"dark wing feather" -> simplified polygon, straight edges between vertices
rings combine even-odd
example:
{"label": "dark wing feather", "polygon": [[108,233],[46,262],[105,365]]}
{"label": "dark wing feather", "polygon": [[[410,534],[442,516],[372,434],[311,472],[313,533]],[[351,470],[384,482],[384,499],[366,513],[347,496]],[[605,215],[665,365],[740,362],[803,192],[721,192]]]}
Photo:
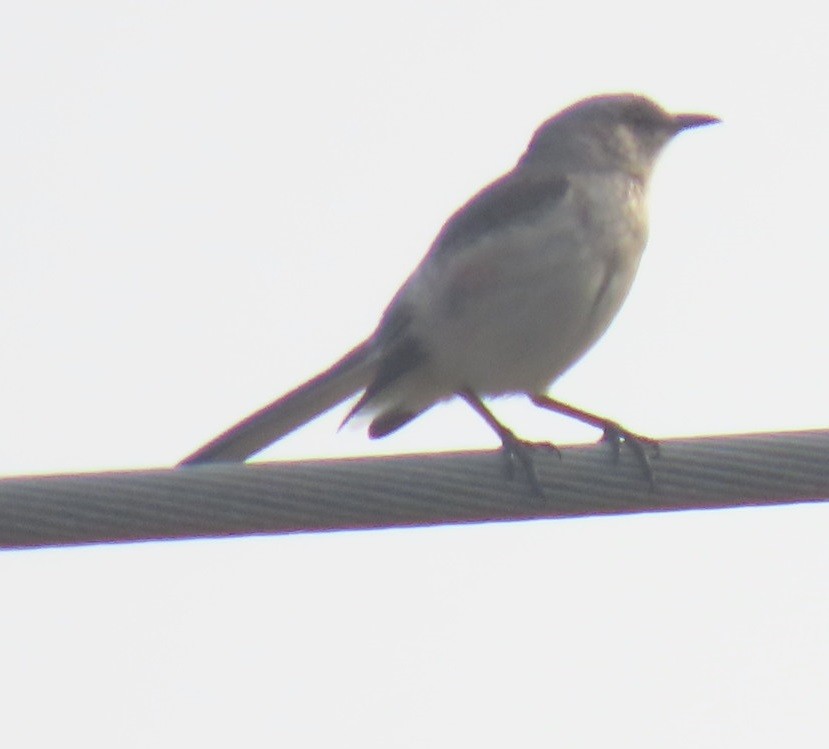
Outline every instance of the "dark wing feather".
{"label": "dark wing feather", "polygon": [[568,178],[561,176],[536,180],[524,176],[516,177],[516,172],[510,172],[475,195],[448,219],[439,233],[429,253],[430,259],[442,256],[472,244],[484,235],[496,234],[523,224],[529,224],[541,214],[548,213],[564,197],[569,187]]}

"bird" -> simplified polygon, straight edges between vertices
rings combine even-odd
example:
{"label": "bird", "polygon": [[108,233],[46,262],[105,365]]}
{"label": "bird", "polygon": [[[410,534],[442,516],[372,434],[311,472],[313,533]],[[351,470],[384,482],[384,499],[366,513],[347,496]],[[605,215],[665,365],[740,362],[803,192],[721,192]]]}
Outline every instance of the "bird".
{"label": "bird", "polygon": [[654,481],[648,454],[657,450],[657,442],[630,431],[613,421],[554,399],[546,391],[603,335],[628,295],[647,241],[648,227],[647,195],[653,169],[663,148],[680,132],[721,121],[708,114],[671,114],[649,98],[633,92],[593,96],[577,102],[542,123],[513,168],[477,193],[443,224],[427,253],[390,302],[374,332],[326,370],[241,421],[186,457],[179,466],[244,461],[291,431],[359,393],[343,423],[358,415],[370,417],[368,437],[381,438],[399,429],[438,403],[459,396],[498,434],[509,475],[521,464],[533,491],[543,493],[533,466],[533,450],[540,444],[523,440],[496,418],[482,399],[521,393],[539,407],[562,413],[602,429],[617,456],[623,442],[633,448],[650,482]]}

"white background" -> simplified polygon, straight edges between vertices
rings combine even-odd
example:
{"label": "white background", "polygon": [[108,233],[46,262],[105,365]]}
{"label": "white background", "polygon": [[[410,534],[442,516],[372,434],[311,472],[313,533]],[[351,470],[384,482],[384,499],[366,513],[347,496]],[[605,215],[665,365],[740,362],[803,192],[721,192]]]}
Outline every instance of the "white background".
{"label": "white background", "polygon": [[[829,423],[826,383],[827,121],[825,21],[814,5],[796,1],[774,9],[729,3],[393,2],[35,2],[0,9],[0,475],[169,466],[214,434],[327,365],[370,332],[389,298],[421,257],[445,218],[476,190],[513,165],[538,123],[577,98],[606,91],[642,91],[672,110],[714,112],[724,124],[681,135],[665,152],[652,187],[650,243],[631,297],[604,340],[554,387],[554,394],[655,437],[821,427]],[[0,554],[0,700],[4,746],[479,746],[646,747],[825,746],[829,736],[826,697],[829,680],[829,509],[817,506],[451,528],[16,552]],[[460,404],[441,406],[387,440],[371,444],[360,429],[336,430],[344,410],[334,411],[262,455],[272,459],[496,447],[488,428]],[[505,400],[495,410],[522,434],[565,442],[594,440],[594,431]]]}

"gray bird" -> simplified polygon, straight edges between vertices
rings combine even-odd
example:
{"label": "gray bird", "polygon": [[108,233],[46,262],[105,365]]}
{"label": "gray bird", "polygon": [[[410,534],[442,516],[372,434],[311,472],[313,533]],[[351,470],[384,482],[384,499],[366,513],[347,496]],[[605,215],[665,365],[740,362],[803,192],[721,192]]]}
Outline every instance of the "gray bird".
{"label": "gray bird", "polygon": [[531,461],[531,446],[494,418],[480,397],[522,393],[538,405],[599,427],[618,453],[620,441],[632,446],[652,481],[646,448],[656,444],[613,422],[546,396],[547,387],[585,353],[605,331],[629,292],[647,239],[647,189],[654,165],[664,146],[681,130],[719,122],[713,115],[671,114],[640,94],[594,96],[573,105],[541,124],[514,168],[474,196],[445,223],[425,257],[391,301],[374,333],[324,372],[238,423],[182,461],[182,465],[243,460],[361,390],[362,394],[344,420],[359,414],[370,414],[369,436],[376,439],[395,431],[437,403],[460,395],[499,435],[509,467],[520,461],[534,490],[541,492]]}

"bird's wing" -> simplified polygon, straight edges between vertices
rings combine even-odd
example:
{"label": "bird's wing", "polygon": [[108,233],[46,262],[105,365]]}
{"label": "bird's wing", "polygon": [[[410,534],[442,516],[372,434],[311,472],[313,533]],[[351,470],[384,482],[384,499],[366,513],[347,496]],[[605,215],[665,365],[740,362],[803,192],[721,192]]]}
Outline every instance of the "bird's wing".
{"label": "bird's wing", "polygon": [[527,177],[521,170],[517,169],[508,173],[479,192],[447,220],[435,240],[425,260],[433,261],[475,245],[482,235],[494,236],[532,222],[541,214],[549,214],[562,200],[570,187],[570,182],[565,176],[555,175],[538,178]]}
{"label": "bird's wing", "polygon": [[[490,242],[498,243],[498,237],[523,224],[530,224],[541,214],[550,214],[569,190],[569,182],[564,176],[530,179],[515,169],[482,190],[451,216],[442,228],[421,265],[393,299],[383,316],[374,337],[377,346],[378,360],[375,372],[363,395],[349,413],[346,419],[378,400],[399,380],[428,361],[428,354],[412,331],[412,307],[410,294],[415,291],[415,281],[424,264],[428,264],[430,274],[439,274],[441,266],[454,260],[468,248],[471,252],[485,236]],[[375,420],[370,429],[371,436],[381,436],[415,415],[409,413],[405,419],[395,421],[391,428]],[[511,244],[506,238],[502,246],[507,250]]]}

